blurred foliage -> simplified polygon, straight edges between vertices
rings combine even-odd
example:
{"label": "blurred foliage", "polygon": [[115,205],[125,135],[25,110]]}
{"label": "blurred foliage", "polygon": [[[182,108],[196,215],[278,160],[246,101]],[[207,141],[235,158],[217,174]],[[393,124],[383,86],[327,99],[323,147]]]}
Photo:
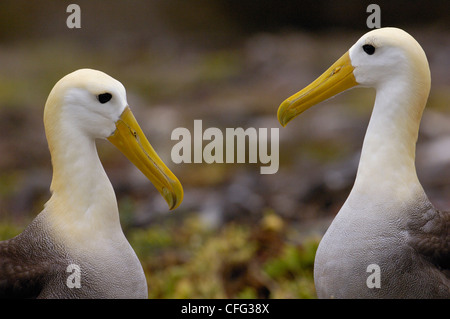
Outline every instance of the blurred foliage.
{"label": "blurred foliage", "polygon": [[230,223],[217,230],[208,229],[194,216],[187,218],[181,223],[168,222],[142,229],[132,231],[127,235],[142,263],[147,277],[150,298],[315,298],[313,279],[313,266],[315,253],[319,239],[309,239],[301,244],[296,244],[288,240],[289,226],[284,223],[279,216],[272,212],[265,215],[257,225],[253,226],[245,224]]}
{"label": "blurred foliage", "polygon": [[[113,33],[116,38],[124,38],[130,33],[144,39],[168,34],[172,36],[176,34],[203,37],[205,43],[216,43],[225,39],[229,40],[257,32],[276,32],[288,29],[323,30],[338,28],[365,30],[366,26],[366,7],[374,1],[347,0],[343,1],[327,0],[285,0],[281,2],[273,0],[256,1],[228,0],[200,0],[190,1],[168,0],[163,1],[153,0],[148,1],[138,0],[110,0],[106,2],[99,0],[79,0],[75,2],[82,8],[83,17],[81,30],[75,34],[66,28],[57,27],[65,24],[66,10],[71,1],[35,0],[2,0],[0,4],[0,40],[12,40],[22,37],[42,38],[69,35],[75,38],[94,43],[104,40],[105,34]],[[432,24],[444,27],[449,27],[448,10],[448,0],[435,0],[431,2],[400,0],[395,1],[377,0],[376,2],[382,9],[382,25],[415,26]]]}
{"label": "blurred foliage", "polygon": [[4,240],[9,239],[19,234],[23,229],[22,227],[17,225],[13,223],[8,222],[4,222],[0,224],[0,241]]}
{"label": "blurred foliage", "polygon": [[[274,212],[267,212],[257,225],[230,223],[219,229],[208,229],[195,215],[179,220],[168,220],[146,228],[128,228],[127,236],[143,266],[149,289],[149,298],[316,298],[313,277],[313,268],[315,252],[320,238],[309,237],[300,244],[289,239],[289,234],[296,230]],[[0,241],[14,237],[22,231],[23,227],[10,222],[2,222],[0,226]]]}

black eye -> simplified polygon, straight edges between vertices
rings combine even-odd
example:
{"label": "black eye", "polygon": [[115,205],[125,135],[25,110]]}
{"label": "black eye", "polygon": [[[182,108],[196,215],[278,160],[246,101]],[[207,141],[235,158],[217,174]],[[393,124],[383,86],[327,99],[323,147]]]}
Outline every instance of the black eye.
{"label": "black eye", "polygon": [[365,52],[369,55],[370,55],[374,54],[375,50],[375,47],[374,46],[369,44],[364,44],[366,45],[362,45],[364,46],[362,47]]}
{"label": "black eye", "polygon": [[100,103],[104,104],[105,103],[106,103],[111,100],[112,96],[110,93],[102,93],[104,94],[99,94],[97,97]]}

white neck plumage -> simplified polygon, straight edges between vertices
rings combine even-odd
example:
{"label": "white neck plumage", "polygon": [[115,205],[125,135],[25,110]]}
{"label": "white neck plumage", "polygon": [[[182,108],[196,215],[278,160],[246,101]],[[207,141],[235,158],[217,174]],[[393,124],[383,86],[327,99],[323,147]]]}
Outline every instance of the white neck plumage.
{"label": "white neck plumage", "polygon": [[[97,151],[94,138],[81,133],[75,128],[66,123],[59,126],[57,139],[50,135],[54,132],[48,131],[48,137],[53,167],[53,177],[51,186],[52,196],[46,205],[47,211],[51,214],[50,219],[62,236],[69,234],[79,237],[92,238],[85,233],[90,232],[100,235],[117,232],[122,233],[120,223],[116,198],[113,188],[101,164]],[[71,140],[70,144],[62,142]]]}
{"label": "white neck plumage", "polygon": [[421,117],[428,97],[429,87],[419,87],[410,81],[393,81],[384,84],[377,89],[376,101],[364,141],[356,180],[354,189],[360,192],[370,192],[373,196],[381,192],[384,198],[394,196],[399,199],[417,196],[419,192],[423,193],[423,189],[418,180],[415,165],[415,151]]}

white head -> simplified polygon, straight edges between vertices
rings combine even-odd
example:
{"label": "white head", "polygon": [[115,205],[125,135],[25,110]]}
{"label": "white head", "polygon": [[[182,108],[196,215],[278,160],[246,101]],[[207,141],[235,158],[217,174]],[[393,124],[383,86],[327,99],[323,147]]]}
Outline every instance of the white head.
{"label": "white head", "polygon": [[[127,106],[126,92],[124,86],[118,81],[106,74],[100,71],[89,69],[81,69],[67,75],[57,82],[50,94],[47,102],[44,114],[44,120],[46,128],[51,130],[54,125],[63,125],[66,127],[73,127],[79,133],[85,134],[92,138],[107,138],[117,129],[115,124]],[[55,116],[59,118],[59,121],[55,121]]]}
{"label": "white head", "polygon": [[[94,140],[98,138],[107,139],[113,144],[133,162],[155,186],[168,203],[171,210],[181,203],[183,196],[182,186],[174,175],[161,160],[154,150],[142,131],[128,106],[125,89],[121,83],[103,72],[89,69],[81,69],[67,75],[55,84],[47,100],[44,113],[44,120],[45,128],[53,163],[54,173],[52,184],[53,189],[65,183],[65,178],[58,178],[59,174],[67,173],[68,163],[74,160],[73,152],[77,152],[82,145],[90,144],[95,145]],[[91,164],[79,160],[78,165],[84,168]]]}
{"label": "white head", "polygon": [[392,85],[393,81],[397,83],[410,82],[411,80],[419,81],[429,89],[430,83],[430,73],[426,56],[423,50],[417,41],[410,35],[406,32],[398,28],[386,27],[387,28],[378,29],[371,31],[362,36],[349,50],[349,56],[354,69],[353,74],[357,83],[363,86],[378,88],[383,85]]}
{"label": "white head", "polygon": [[[395,28],[383,28],[371,31],[362,36],[350,49],[318,78],[305,88],[287,99],[281,104],[278,110],[278,116],[280,123],[284,126],[295,117],[310,107],[357,85],[376,88],[399,89],[396,93],[411,93],[406,95],[413,98],[419,96],[421,101],[428,97],[430,86],[430,73],[425,53],[415,39],[403,30]],[[404,105],[412,105],[405,102]],[[422,109],[425,105],[419,105]]]}
{"label": "white head", "polygon": [[409,198],[419,194],[422,190],[415,171],[415,149],[421,117],[429,94],[431,81],[428,63],[424,52],[416,40],[404,31],[396,28],[384,28],[371,31],[365,34],[340,58],[320,76],[307,87],[285,100],[278,109],[278,118],[283,127],[295,117],[307,109],[346,90],[359,85],[376,89],[376,100],[364,141],[355,187],[361,184],[363,192],[383,193],[382,200],[387,193],[398,198]]}

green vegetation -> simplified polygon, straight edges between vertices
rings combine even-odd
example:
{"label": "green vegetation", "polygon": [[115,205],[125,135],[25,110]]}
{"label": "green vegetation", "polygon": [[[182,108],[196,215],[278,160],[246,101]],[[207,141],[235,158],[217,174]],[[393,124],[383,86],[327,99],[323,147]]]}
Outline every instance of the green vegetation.
{"label": "green vegetation", "polygon": [[[149,288],[149,298],[272,298],[316,298],[313,280],[313,270],[314,258],[318,243],[317,239],[309,239],[300,244],[291,242],[286,236],[293,231],[276,213],[268,213],[255,225],[230,222],[218,230],[207,229],[196,216],[188,217],[181,221],[168,220],[147,228],[130,228],[127,232],[127,236],[142,263],[146,275]],[[0,223],[0,240],[9,239],[20,233],[24,229],[12,223]]]}
{"label": "green vegetation", "polygon": [[313,279],[313,263],[318,240],[312,239],[300,244],[290,243],[286,236],[290,231],[280,217],[271,212],[254,226],[235,223],[230,223],[217,230],[206,229],[197,217],[188,217],[180,225],[170,222],[130,232],[128,237],[143,265],[148,281],[150,298],[315,298]]}
{"label": "green vegetation", "polygon": [[9,239],[19,234],[23,229],[20,227],[14,224],[10,223],[1,223],[0,226],[0,241],[4,240]]}

